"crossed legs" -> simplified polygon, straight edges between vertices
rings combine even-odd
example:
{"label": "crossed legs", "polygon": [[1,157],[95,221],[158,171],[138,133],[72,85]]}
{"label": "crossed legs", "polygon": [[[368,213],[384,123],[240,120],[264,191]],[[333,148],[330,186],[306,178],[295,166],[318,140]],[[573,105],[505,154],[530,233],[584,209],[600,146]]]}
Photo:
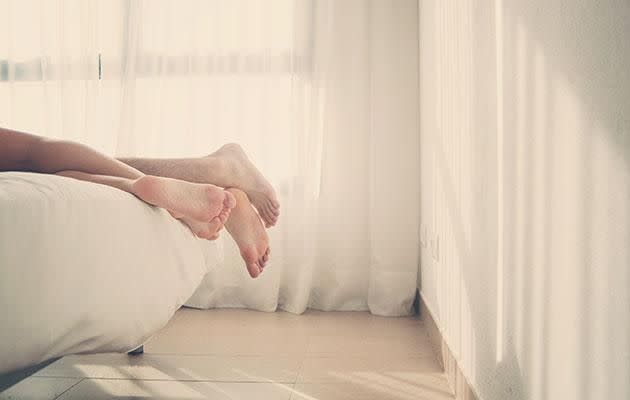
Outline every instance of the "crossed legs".
{"label": "crossed legs", "polygon": [[166,209],[174,216],[190,226],[194,233],[209,239],[215,236],[226,220],[235,204],[234,195],[214,185],[192,183],[161,177],[147,175],[119,161],[104,155],[82,144],[67,141],[51,140],[25,133],[0,128],[0,171],[13,170],[57,174],[106,185],[131,193],[149,204]]}
{"label": "crossed legs", "polygon": [[257,277],[262,272],[270,253],[267,234],[260,220],[268,227],[275,225],[279,214],[279,206],[274,189],[248,158],[240,146],[236,144],[227,144],[212,154],[199,158],[167,159],[121,158],[120,161],[148,174],[201,183],[209,183],[228,188],[227,191],[233,194],[237,203],[224,225],[237,244],[250,276]]}
{"label": "crossed legs", "polygon": [[192,182],[211,184],[226,188],[237,188],[245,192],[249,200],[257,210],[266,227],[270,227],[276,224],[279,213],[279,204],[274,189],[249,159],[239,144],[232,143],[223,146],[213,153],[204,157],[194,158],[166,159],[131,158],[121,158],[120,161],[147,174],[172,178]]}
{"label": "crossed legs", "polygon": [[212,185],[203,185],[167,178],[143,174],[137,178],[133,179],[115,176],[93,174],[72,170],[63,170],[55,174],[114,187],[132,194],[150,204],[167,210],[174,218],[178,219],[187,225],[195,235],[201,238],[212,240],[217,238],[219,232],[228,218],[232,209],[236,203],[232,194]]}
{"label": "crossed legs", "polygon": [[[114,187],[132,194],[152,205],[168,210],[172,216],[187,224],[197,236],[207,239],[215,239],[224,224],[238,244],[250,275],[254,277],[259,275],[268,259],[269,251],[267,235],[249,199],[258,205],[259,214],[268,226],[275,224],[278,213],[278,204],[272,187],[247,159],[241,149],[235,145],[226,146],[212,155],[199,159],[159,160],[129,159],[127,163],[108,157],[86,146],[74,142],[51,140],[20,132],[0,128],[0,171],[28,171],[61,175]],[[233,187],[225,190],[218,186]],[[234,210],[234,218],[228,218]],[[236,157],[241,157],[239,165]]]}

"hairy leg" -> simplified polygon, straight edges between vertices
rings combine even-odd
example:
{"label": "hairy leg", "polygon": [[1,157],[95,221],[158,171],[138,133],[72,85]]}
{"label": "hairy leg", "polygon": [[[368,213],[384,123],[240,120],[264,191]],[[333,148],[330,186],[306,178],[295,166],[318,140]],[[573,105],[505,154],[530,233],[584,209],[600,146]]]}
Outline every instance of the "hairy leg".
{"label": "hairy leg", "polygon": [[240,189],[245,192],[263,220],[267,227],[275,225],[279,214],[279,205],[274,189],[248,158],[240,146],[236,144],[228,144],[208,156],[197,158],[163,159],[137,158],[123,158],[119,160],[147,174],[162,176],[194,182],[212,184],[226,188],[233,187]]}
{"label": "hairy leg", "polygon": [[[226,218],[235,201],[231,193],[213,185],[193,183],[145,175],[131,166],[100,153],[82,144],[66,141],[51,140],[34,135],[0,128],[0,171],[25,171],[65,175],[80,179],[111,186],[134,194],[146,202],[166,209],[178,218],[185,217],[184,222],[198,221],[197,228],[202,224],[210,224],[214,227],[215,216],[220,221]],[[191,227],[195,233],[200,230]],[[204,232],[209,230],[204,226]]]}

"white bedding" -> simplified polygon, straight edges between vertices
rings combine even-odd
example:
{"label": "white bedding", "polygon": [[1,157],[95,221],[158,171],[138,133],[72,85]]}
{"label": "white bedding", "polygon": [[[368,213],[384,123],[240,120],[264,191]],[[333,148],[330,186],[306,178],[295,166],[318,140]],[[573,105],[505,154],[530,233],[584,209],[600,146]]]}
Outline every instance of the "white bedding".
{"label": "white bedding", "polygon": [[89,352],[126,352],[142,344],[168,321],[176,310],[191,296],[212,264],[217,262],[217,243],[196,239],[189,230],[162,210],[148,206],[133,196],[116,189],[57,176],[26,173],[0,173],[0,374],[64,355]]}

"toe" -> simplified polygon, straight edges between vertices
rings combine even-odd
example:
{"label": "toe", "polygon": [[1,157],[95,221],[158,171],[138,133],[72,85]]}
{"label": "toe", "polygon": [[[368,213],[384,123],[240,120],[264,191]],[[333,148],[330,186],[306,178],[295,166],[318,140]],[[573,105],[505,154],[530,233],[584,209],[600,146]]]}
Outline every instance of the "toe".
{"label": "toe", "polygon": [[269,259],[269,249],[268,246],[265,250],[265,248],[260,249],[260,254],[262,254],[262,256],[260,258],[260,264],[263,268],[266,265]]}
{"label": "toe", "polygon": [[241,250],[241,254],[246,264],[247,269],[249,273],[252,278],[256,278],[260,274],[261,270],[259,263],[259,254],[257,250],[254,246],[243,248]]}
{"label": "toe", "polygon": [[247,267],[249,273],[252,278],[257,278],[260,274],[261,270],[257,263],[250,263],[252,264],[248,264]]}
{"label": "toe", "polygon": [[228,208],[229,209],[234,208],[236,204],[236,200],[233,194],[228,191],[224,191],[225,195],[224,206]]}
{"label": "toe", "polygon": [[215,230],[211,228],[209,224],[205,224],[208,225],[201,230],[196,233],[196,236],[199,238],[208,240],[212,240],[216,239],[217,233]]}
{"label": "toe", "polygon": [[230,214],[229,209],[224,209],[219,215],[218,217],[222,224],[224,224],[227,220]]}
{"label": "toe", "polygon": [[268,227],[271,220],[268,210],[264,207],[264,206],[260,208],[259,215],[265,224],[266,227]]}
{"label": "toe", "polygon": [[265,217],[264,220],[267,227],[275,225],[276,219],[276,218],[269,207],[265,205],[263,208]]}
{"label": "toe", "polygon": [[212,236],[220,230],[221,230],[223,226],[223,222],[221,221],[220,217],[215,217],[209,222],[208,227],[209,232],[211,232],[211,236]]}
{"label": "toe", "polygon": [[276,209],[275,211],[271,206],[269,206],[268,211],[270,222],[274,226],[278,218],[279,213]]}
{"label": "toe", "polygon": [[274,225],[274,223],[273,218],[268,215],[267,215],[264,222],[265,222],[265,226],[268,228]]}
{"label": "toe", "polygon": [[272,201],[269,201],[267,204],[272,213],[276,216],[277,216],[280,214],[279,210],[279,206]]}
{"label": "toe", "polygon": [[274,213],[273,209],[270,208],[269,211],[269,219],[274,225],[278,219],[278,214]]}

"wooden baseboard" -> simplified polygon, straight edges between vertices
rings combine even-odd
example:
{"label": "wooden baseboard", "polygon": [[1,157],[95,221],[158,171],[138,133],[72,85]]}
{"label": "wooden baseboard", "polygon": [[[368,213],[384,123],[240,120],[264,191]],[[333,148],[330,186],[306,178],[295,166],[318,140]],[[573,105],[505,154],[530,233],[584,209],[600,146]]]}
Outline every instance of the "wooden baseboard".
{"label": "wooden baseboard", "polygon": [[431,346],[438,360],[444,369],[450,386],[454,393],[457,400],[479,400],[477,396],[465,377],[456,359],[444,339],[431,311],[424,300],[420,292],[418,297],[419,310],[419,314],[428,335]]}

